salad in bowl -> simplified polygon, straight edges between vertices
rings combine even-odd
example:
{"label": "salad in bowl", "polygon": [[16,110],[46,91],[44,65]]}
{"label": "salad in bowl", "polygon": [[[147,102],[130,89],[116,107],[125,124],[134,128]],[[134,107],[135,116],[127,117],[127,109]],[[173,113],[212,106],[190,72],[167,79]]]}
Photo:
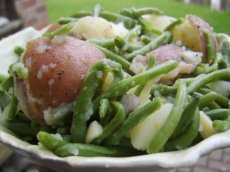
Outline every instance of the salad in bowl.
{"label": "salad in bowl", "polygon": [[149,167],[153,166],[170,167],[193,165],[199,157],[215,149],[230,145],[230,117],[229,103],[230,89],[230,39],[228,35],[215,32],[209,24],[199,17],[194,15],[188,15],[179,19],[168,16],[161,10],[149,7],[143,8],[125,8],[116,13],[110,12],[102,9],[97,5],[92,12],[88,11],[80,11],[69,17],[62,17],[55,23],[40,31],[29,28],[7,38],[0,43],[0,47],[3,51],[0,66],[0,106],[1,118],[0,141],[14,149],[54,168],[71,170],[78,167]]}

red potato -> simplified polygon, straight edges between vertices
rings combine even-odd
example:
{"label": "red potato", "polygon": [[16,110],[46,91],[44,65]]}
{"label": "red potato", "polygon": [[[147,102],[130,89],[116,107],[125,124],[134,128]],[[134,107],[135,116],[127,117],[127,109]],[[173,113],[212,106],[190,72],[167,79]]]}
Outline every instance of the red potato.
{"label": "red potato", "polygon": [[207,40],[205,34],[205,32],[208,32],[212,34],[213,36],[213,40],[216,44],[216,48],[218,51],[217,42],[217,41],[214,35],[213,28],[205,21],[199,17],[194,15],[187,15],[184,22],[173,29],[173,41],[178,41],[178,40],[182,41],[182,43],[191,49],[191,50],[199,52],[202,52],[204,56],[203,57],[203,62],[208,62],[207,51]]}
{"label": "red potato", "polygon": [[38,38],[29,42],[27,45],[23,60],[23,62],[28,69],[28,78],[25,80],[17,79],[15,88],[16,92],[16,95],[20,101],[23,110],[29,118],[38,122],[44,122],[43,111],[49,108],[56,108],[73,101],[79,93],[83,83],[84,77],[91,66],[101,59],[105,58],[105,55],[96,47],[86,42],[68,36],[62,43],[55,43],[46,38]]}
{"label": "red potato", "polygon": [[48,28],[46,32],[50,32],[54,31],[62,26],[58,23],[54,23],[52,24],[48,27]]}
{"label": "red potato", "polygon": [[173,44],[170,44],[166,45],[159,47],[153,51],[151,52],[155,55],[157,64],[160,64],[165,62],[169,60],[175,60],[179,62],[182,61],[180,53],[182,52],[182,49],[179,47]]}

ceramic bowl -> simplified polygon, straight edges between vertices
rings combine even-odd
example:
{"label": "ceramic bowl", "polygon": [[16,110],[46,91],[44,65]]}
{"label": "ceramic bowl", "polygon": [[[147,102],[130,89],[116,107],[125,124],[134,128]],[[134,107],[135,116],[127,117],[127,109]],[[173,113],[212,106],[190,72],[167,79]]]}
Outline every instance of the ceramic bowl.
{"label": "ceramic bowl", "polygon": [[[210,153],[216,149],[222,148],[230,146],[230,130],[222,133],[216,134],[204,140],[198,144],[185,150],[170,152],[160,153],[138,156],[118,158],[104,157],[77,157],[79,156],[71,157],[61,158],[48,151],[41,147],[36,145],[32,145],[19,139],[12,134],[9,130],[0,126],[0,142],[4,144],[20,154],[41,164],[57,171],[64,171],[73,172],[78,170],[90,172],[101,171],[99,172],[108,171],[113,172],[117,171],[122,172],[136,171],[140,172],[155,171],[165,171],[165,168],[175,168],[179,167],[192,166],[198,161],[200,157]],[[7,76],[7,68],[5,66],[10,64],[6,63],[8,62],[2,63],[2,58],[5,57],[11,58],[13,62],[17,58],[14,57],[13,50],[7,47],[13,47],[17,45],[23,45],[29,40],[42,34],[31,27],[24,30],[1,41],[0,44],[0,56],[1,60],[0,67],[5,67],[6,73]],[[229,37],[223,34],[219,36],[221,36],[229,41]]]}

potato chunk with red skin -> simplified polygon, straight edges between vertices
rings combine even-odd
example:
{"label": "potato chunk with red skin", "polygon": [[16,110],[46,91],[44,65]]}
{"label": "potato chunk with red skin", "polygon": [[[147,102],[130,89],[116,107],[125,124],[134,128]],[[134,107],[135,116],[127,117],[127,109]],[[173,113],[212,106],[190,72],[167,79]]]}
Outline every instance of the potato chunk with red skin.
{"label": "potato chunk with red skin", "polygon": [[181,24],[177,26],[173,29],[173,41],[175,41],[179,40],[183,42],[183,44],[190,48],[191,50],[199,52],[202,52],[204,56],[203,57],[203,62],[210,62],[208,61],[207,52],[207,39],[205,35],[205,32],[211,33],[212,35],[213,41],[215,42],[216,46],[216,50],[218,50],[217,41],[214,35],[213,29],[209,24],[199,17],[194,15],[187,15],[185,21]]}
{"label": "potato chunk with red skin", "polygon": [[23,111],[33,120],[40,122],[44,122],[43,111],[49,108],[57,108],[73,101],[78,94],[83,84],[84,77],[91,66],[101,59],[105,58],[104,54],[97,48],[95,46],[88,43],[71,37],[66,37],[63,43],[56,44],[49,39],[45,38],[38,38],[29,42],[27,45],[23,60],[23,62],[28,69],[28,78],[25,80],[17,79],[16,84],[16,94],[21,103]]}

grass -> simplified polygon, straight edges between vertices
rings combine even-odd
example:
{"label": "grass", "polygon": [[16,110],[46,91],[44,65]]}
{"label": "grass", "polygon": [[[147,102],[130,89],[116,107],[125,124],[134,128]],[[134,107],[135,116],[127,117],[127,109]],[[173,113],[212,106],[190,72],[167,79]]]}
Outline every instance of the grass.
{"label": "grass", "polygon": [[197,15],[201,17],[208,22],[213,26],[216,32],[222,32],[230,34],[230,11],[226,12],[209,10],[211,9],[206,6],[202,6],[187,4],[173,0],[112,0],[57,0],[46,0],[48,11],[49,16],[51,20],[51,22],[55,22],[60,16],[69,16],[75,12],[81,10],[92,10],[95,4],[99,3],[102,7],[108,10],[117,12],[120,8],[136,6],[134,7],[143,7],[147,6],[156,7],[166,12],[166,14],[171,16],[178,17],[183,17],[187,14],[193,14]]}

